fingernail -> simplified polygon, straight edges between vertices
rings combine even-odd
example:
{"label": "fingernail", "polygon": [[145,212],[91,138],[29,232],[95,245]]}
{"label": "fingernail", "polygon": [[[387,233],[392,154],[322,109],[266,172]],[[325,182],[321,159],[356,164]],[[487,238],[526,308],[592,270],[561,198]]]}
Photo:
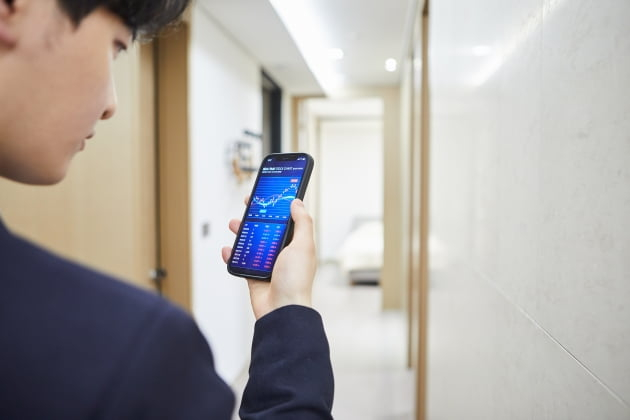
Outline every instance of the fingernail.
{"label": "fingernail", "polygon": [[304,202],[303,204],[302,200],[299,199],[295,199],[297,205],[302,206],[300,207],[304,207]]}

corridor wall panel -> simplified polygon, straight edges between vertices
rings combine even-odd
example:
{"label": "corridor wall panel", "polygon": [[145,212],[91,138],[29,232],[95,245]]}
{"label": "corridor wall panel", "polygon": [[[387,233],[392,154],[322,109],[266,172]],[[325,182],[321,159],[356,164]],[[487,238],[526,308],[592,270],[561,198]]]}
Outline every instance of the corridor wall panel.
{"label": "corridor wall panel", "polygon": [[233,170],[232,159],[236,141],[243,139],[244,129],[259,134],[262,130],[262,111],[260,65],[223,30],[206,10],[203,3],[197,3],[192,10],[189,87],[190,129],[190,175],[193,294],[193,313],[212,347],[218,371],[225,380],[232,384],[245,370],[248,363],[254,319],[249,301],[249,295],[245,280],[228,274],[220,253],[222,247],[233,244],[234,236],[227,228],[228,219],[241,217],[244,210],[243,199],[251,190],[255,178],[239,181]]}
{"label": "corridor wall panel", "polygon": [[630,2],[623,0],[518,0],[444,0],[430,3],[431,151],[431,285],[430,294],[428,418],[531,419],[630,419],[630,208],[630,25]]}

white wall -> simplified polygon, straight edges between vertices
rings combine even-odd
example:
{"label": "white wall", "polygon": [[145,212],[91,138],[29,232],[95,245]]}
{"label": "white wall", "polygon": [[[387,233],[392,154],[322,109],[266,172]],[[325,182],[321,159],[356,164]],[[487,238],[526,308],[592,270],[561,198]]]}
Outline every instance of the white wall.
{"label": "white wall", "polygon": [[316,175],[319,181],[320,207],[318,224],[320,236],[318,246],[320,261],[337,260],[340,247],[356,221],[363,219],[382,219],[383,211],[383,126],[381,119],[341,119],[324,120],[320,122],[319,148],[320,152]]}
{"label": "white wall", "polygon": [[[479,0],[443,0],[430,3],[430,68],[432,103],[431,136],[431,234],[441,241],[451,264],[431,272],[429,343],[429,419],[630,419],[630,76],[630,2],[623,0]],[[491,46],[490,55],[479,56],[481,49],[471,50],[478,45]]]}
{"label": "white wall", "polygon": [[[196,4],[192,12],[190,66],[190,135],[191,189],[193,281],[193,312],[201,328],[209,340],[213,350],[218,371],[228,382],[232,382],[244,369],[248,360],[254,321],[249,303],[246,281],[229,275],[221,258],[221,246],[233,244],[234,236],[226,229],[229,218],[240,218],[244,209],[243,200],[250,190],[253,180],[239,184],[233,175],[227,153],[232,141],[240,137],[244,129],[261,132],[262,111],[260,70],[258,64],[226,35],[218,27],[207,15],[200,4]],[[202,228],[205,223],[210,224],[210,235],[203,237]]]}

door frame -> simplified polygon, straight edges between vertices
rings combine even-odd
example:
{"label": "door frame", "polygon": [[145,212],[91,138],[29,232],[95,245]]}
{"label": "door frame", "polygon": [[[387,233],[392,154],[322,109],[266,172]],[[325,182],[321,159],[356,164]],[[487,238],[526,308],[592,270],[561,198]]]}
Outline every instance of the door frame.
{"label": "door frame", "polygon": [[415,368],[416,400],[416,420],[426,419],[427,403],[428,347],[427,342],[429,291],[429,230],[430,204],[430,105],[428,52],[429,0],[425,0],[420,6],[415,18],[411,48],[412,69],[410,106],[411,112],[409,173],[410,177],[409,227],[408,244],[409,256],[408,279],[409,361],[410,367]]}
{"label": "door frame", "polygon": [[158,288],[163,295],[191,313],[192,309],[191,249],[189,173],[190,163],[189,159],[188,100],[189,49],[190,35],[189,22],[183,21],[176,31],[167,37],[159,38],[155,42],[157,152],[157,192],[158,268],[160,272],[157,277]]}

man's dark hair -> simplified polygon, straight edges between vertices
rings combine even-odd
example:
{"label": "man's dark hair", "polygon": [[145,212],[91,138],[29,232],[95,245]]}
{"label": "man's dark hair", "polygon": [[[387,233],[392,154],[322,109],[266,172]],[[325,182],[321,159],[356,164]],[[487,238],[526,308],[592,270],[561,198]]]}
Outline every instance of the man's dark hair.
{"label": "man's dark hair", "polygon": [[81,20],[99,7],[104,7],[121,18],[126,25],[133,31],[134,38],[138,36],[142,37],[155,35],[164,27],[177,20],[191,0],[58,0],[59,5],[75,24],[79,24]]}

